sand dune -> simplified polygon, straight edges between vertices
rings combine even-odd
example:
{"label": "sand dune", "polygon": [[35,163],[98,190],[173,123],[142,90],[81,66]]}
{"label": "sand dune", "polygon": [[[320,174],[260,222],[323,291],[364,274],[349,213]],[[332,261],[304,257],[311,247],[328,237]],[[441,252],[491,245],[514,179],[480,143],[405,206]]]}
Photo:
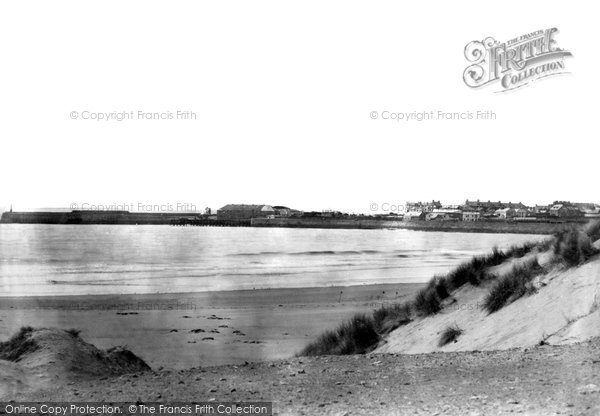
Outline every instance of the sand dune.
{"label": "sand dune", "polygon": [[127,349],[120,347],[114,347],[107,350],[100,350],[94,346],[82,340],[76,332],[50,328],[35,329],[29,328],[23,328],[8,341],[0,345],[0,379],[0,398],[8,399],[16,394],[46,389],[56,384],[63,384],[75,380],[91,378],[110,377],[130,373],[141,373],[151,369],[146,363]]}
{"label": "sand dune", "polygon": [[[600,257],[579,267],[566,269],[562,266],[551,267],[551,253],[537,254],[539,262],[552,270],[533,281],[537,289],[537,294],[522,297],[490,315],[482,307],[492,281],[477,287],[466,285],[453,294],[451,299],[446,301],[444,309],[436,315],[417,319],[393,331],[374,352],[379,353],[425,353],[441,351],[460,351],[495,350],[534,346],[542,342],[552,344],[574,343],[600,336]],[[456,326],[464,331],[456,341],[440,347],[438,343],[443,330],[450,326]],[[514,260],[496,267],[491,272],[501,275],[510,270],[515,262],[525,262],[534,255],[530,255],[518,260]]]}

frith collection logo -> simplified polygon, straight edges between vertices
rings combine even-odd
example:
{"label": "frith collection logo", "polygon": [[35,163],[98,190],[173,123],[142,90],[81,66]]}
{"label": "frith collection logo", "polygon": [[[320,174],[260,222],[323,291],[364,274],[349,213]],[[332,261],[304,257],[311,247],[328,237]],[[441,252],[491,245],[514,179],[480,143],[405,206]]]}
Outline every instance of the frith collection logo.
{"label": "frith collection logo", "polygon": [[540,79],[566,73],[564,58],[572,56],[570,52],[558,47],[555,38],[558,28],[550,28],[522,35],[503,43],[496,41],[492,36],[480,41],[473,41],[467,44],[464,51],[465,57],[469,62],[469,66],[464,70],[463,77],[465,84],[472,88],[478,88],[488,85],[499,84],[499,92],[503,92],[518,89]]}

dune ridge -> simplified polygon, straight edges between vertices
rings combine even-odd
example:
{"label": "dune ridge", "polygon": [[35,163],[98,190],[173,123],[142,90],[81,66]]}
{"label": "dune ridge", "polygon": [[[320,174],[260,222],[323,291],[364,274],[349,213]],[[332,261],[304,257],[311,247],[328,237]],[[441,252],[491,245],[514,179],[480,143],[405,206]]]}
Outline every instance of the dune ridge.
{"label": "dune ridge", "polygon": [[127,349],[121,346],[115,347],[105,350],[101,350],[81,339],[77,330],[64,330],[53,328],[38,328],[24,327],[9,340],[0,344],[0,398],[8,398],[15,394],[47,388],[55,383],[61,383],[74,381],[82,379],[110,377],[131,373],[142,373],[151,369],[143,360]]}

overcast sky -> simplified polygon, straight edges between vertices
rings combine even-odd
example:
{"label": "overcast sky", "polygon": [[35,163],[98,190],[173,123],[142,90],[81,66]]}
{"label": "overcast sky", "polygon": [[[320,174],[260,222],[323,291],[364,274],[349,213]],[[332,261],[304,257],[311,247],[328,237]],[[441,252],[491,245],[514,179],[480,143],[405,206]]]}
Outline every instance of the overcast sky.
{"label": "overcast sky", "polygon": [[[12,204],[18,210],[88,204],[188,204],[217,208],[227,203],[266,203],[308,210],[333,209],[368,213],[371,205],[437,198],[452,204],[468,199],[520,201],[533,204],[557,199],[600,202],[598,183],[597,101],[600,68],[594,7],[550,1],[459,2],[437,1],[421,2],[287,1],[159,2],[149,0],[124,2],[35,1],[5,2],[0,7],[0,142],[0,210]],[[467,64],[462,51],[468,42],[490,36],[502,41],[548,27],[558,27],[557,44],[575,55],[565,63],[571,75],[551,77],[509,94],[495,94],[491,89],[468,89],[461,76]],[[370,118],[370,112],[451,111],[494,110],[498,119],[403,122]],[[172,112],[175,118],[178,110],[196,112],[197,119],[99,121],[82,119],[85,112]]]}

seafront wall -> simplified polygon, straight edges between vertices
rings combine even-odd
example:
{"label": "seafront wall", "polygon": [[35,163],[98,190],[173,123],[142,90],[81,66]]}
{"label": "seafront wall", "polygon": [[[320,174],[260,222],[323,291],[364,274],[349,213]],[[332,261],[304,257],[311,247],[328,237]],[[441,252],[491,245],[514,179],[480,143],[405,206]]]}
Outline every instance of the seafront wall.
{"label": "seafront wall", "polygon": [[553,234],[567,227],[581,224],[577,222],[535,222],[501,221],[456,222],[444,221],[406,221],[363,219],[303,218],[256,218],[251,220],[251,226],[256,227],[277,227],[300,228],[332,228],[365,229],[405,229],[425,231],[464,232],[533,234]]}

